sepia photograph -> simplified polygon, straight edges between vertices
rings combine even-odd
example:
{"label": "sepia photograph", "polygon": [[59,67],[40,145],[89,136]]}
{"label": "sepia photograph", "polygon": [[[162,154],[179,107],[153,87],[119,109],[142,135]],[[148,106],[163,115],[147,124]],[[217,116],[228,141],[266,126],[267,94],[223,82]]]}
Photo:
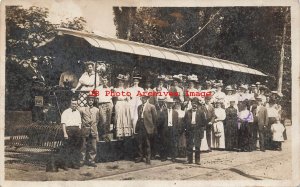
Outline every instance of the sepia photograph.
{"label": "sepia photograph", "polygon": [[4,153],[4,181],[93,181],[95,185],[104,181],[156,181],[192,181],[196,185],[201,181],[211,182],[222,181],[243,181],[238,186],[251,186],[249,182],[269,181],[271,184],[253,183],[259,186],[291,186],[300,184],[281,182],[293,181],[299,162],[293,163],[293,159],[300,159],[294,142],[300,139],[294,134],[299,130],[293,106],[299,104],[293,94],[298,93],[299,78],[292,58],[300,49],[292,50],[294,43],[292,33],[296,31],[292,24],[297,16],[293,13],[291,5],[285,5],[221,6],[198,3],[190,7],[183,3],[172,5],[171,1],[167,4],[130,4],[88,0],[35,1],[1,1],[3,30],[5,50],[2,75],[5,83],[1,88],[4,94]]}

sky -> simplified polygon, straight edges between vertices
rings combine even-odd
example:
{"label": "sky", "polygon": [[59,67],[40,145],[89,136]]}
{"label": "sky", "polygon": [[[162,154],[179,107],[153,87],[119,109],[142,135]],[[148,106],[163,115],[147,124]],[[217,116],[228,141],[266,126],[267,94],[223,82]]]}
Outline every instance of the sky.
{"label": "sky", "polygon": [[49,9],[49,21],[53,23],[60,23],[61,20],[65,20],[67,18],[82,17],[86,18],[88,30],[92,31],[96,34],[104,34],[109,36],[116,37],[116,29],[113,20],[114,16],[113,15],[113,5],[110,1],[98,0],[25,0],[21,1],[13,0],[9,0],[5,4],[21,5],[25,8],[32,6],[44,7]]}

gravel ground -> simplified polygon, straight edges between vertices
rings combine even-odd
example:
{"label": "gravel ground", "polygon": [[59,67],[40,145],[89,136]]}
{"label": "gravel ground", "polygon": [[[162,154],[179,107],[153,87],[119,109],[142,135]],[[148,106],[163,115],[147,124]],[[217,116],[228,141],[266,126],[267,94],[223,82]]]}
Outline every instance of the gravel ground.
{"label": "gravel ground", "polygon": [[[250,152],[238,152],[216,151],[201,154],[201,166],[191,164],[173,163],[169,161],[163,162],[159,160],[152,160],[151,166],[148,166],[143,163],[136,163],[124,160],[97,164],[98,168],[93,168],[86,166],[79,169],[81,170],[70,169],[66,171],[61,170],[57,173],[45,172],[44,159],[48,157],[35,156],[8,152],[5,153],[5,180],[30,181],[40,181],[89,180],[229,180],[263,180],[267,179],[288,180],[292,178],[291,141],[290,134],[291,126],[287,127],[288,140],[284,142],[282,151],[270,151],[262,152],[258,151]],[[179,162],[184,161],[184,159],[179,159]]]}

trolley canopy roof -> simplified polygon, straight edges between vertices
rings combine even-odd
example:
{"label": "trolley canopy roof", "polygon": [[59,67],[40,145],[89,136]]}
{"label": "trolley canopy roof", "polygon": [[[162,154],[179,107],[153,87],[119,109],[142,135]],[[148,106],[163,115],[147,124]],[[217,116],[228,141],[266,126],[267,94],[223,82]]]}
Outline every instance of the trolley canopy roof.
{"label": "trolley canopy roof", "polygon": [[65,34],[85,39],[88,42],[93,46],[99,48],[115,51],[133,54],[144,56],[152,57],[169,60],[209,67],[222,69],[239,72],[250,74],[263,76],[267,76],[267,75],[257,70],[248,67],[247,65],[229,61],[191,53],[185,52],[178,50],[156,46],[143,43],[141,43],[109,37],[107,36],[90,33],[62,28],[58,28],[58,34],[61,35]]}

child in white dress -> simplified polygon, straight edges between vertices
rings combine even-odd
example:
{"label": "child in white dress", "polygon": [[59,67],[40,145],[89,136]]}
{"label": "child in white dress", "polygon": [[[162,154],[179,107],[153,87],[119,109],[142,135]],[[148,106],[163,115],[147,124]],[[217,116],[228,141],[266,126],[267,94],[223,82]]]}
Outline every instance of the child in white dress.
{"label": "child in white dress", "polygon": [[285,128],[282,123],[281,124],[279,118],[276,118],[276,122],[273,124],[272,124],[271,128],[273,144],[274,144],[274,149],[280,151],[282,150],[282,142],[284,142],[283,131],[284,133]]}

